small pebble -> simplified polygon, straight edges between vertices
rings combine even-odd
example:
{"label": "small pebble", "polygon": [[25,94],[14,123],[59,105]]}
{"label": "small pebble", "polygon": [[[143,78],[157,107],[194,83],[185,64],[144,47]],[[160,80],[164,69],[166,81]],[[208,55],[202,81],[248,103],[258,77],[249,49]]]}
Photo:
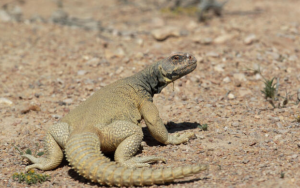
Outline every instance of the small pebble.
{"label": "small pebble", "polygon": [[69,104],[73,103],[73,99],[69,98],[62,101],[65,102],[63,103]]}
{"label": "small pebble", "polygon": [[0,98],[0,105],[1,103],[4,104],[11,105],[14,103],[12,101],[6,98]]}
{"label": "small pebble", "polygon": [[88,72],[85,70],[79,70],[77,73],[77,75],[82,76],[86,74]]}
{"label": "small pebble", "polygon": [[249,35],[244,39],[244,43],[247,45],[253,44],[252,43],[257,41],[257,38],[255,34],[251,34]]}

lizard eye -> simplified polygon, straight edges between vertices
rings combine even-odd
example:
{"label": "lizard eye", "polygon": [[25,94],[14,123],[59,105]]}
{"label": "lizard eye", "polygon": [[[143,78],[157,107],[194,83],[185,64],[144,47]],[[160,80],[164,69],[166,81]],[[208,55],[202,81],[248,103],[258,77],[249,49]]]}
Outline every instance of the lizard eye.
{"label": "lizard eye", "polygon": [[179,60],[180,59],[179,56],[174,56],[173,59],[175,60]]}

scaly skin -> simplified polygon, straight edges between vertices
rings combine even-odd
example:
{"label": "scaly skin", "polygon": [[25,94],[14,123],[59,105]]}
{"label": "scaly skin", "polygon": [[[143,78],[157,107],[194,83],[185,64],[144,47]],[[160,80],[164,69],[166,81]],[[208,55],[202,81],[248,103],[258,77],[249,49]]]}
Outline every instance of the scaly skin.
{"label": "scaly skin", "polygon": [[[133,76],[125,78],[109,85],[98,91],[92,96],[73,110],[61,120],[61,122],[51,127],[48,132],[45,139],[46,157],[36,158],[30,155],[23,155],[23,157],[29,159],[33,164],[26,167],[26,171],[34,168],[38,168],[42,170],[50,170],[55,168],[61,163],[64,149],[67,159],[75,170],[81,175],[94,182],[98,182],[103,185],[126,186],[137,186],[168,183],[177,178],[181,178],[205,170],[207,166],[201,164],[174,168],[158,169],[154,170],[150,168],[148,163],[160,161],[165,161],[165,159],[157,156],[135,157],[134,156],[138,150],[143,138],[143,133],[139,124],[143,118],[152,136],[158,141],[164,144],[180,144],[188,141],[195,134],[191,133],[185,133],[181,135],[176,134],[170,135],[166,129],[156,107],[153,103],[153,98],[154,94],[160,93],[162,89],[175,80],[193,71],[197,65],[194,57],[186,53],[177,53],[167,58],[157,62],[147,67]],[[111,152],[115,152],[115,162],[112,162],[102,154]]]}

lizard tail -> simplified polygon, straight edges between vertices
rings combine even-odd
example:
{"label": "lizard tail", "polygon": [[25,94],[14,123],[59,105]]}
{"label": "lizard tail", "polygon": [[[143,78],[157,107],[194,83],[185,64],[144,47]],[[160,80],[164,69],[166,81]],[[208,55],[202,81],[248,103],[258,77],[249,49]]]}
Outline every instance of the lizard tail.
{"label": "lizard tail", "polygon": [[66,147],[66,155],[67,159],[75,170],[81,175],[87,179],[89,179],[94,182],[97,182],[103,185],[114,186],[138,186],[158,184],[162,184],[166,183],[171,182],[175,179],[185,177],[194,174],[198,173],[201,171],[206,170],[207,166],[199,164],[199,165],[177,167],[175,168],[161,168],[157,169],[145,168],[138,168],[134,169],[121,166],[114,162],[112,162],[101,153],[100,148],[100,143],[99,139],[97,135],[92,133],[81,133],[83,134],[72,135],[68,141]]}

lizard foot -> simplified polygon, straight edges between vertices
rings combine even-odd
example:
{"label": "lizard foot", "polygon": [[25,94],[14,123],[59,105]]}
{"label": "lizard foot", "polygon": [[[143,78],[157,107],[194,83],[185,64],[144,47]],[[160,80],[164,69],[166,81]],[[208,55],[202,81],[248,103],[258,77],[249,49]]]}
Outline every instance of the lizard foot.
{"label": "lizard foot", "polygon": [[123,167],[124,166],[131,168],[137,168],[146,167],[150,167],[149,163],[154,163],[159,161],[166,162],[166,160],[164,158],[155,156],[147,156],[145,157],[134,157],[124,162],[120,163]]}
{"label": "lizard foot", "polygon": [[167,143],[168,144],[179,144],[187,142],[188,140],[196,136],[195,135],[194,133],[185,133],[180,135],[179,133],[175,133],[177,134],[169,135],[169,137]]}
{"label": "lizard foot", "polygon": [[21,155],[22,157],[28,159],[32,164],[33,162],[33,164],[26,167],[25,170],[26,172],[32,169],[37,168],[43,170],[50,170],[56,167],[58,165],[51,163],[51,161],[46,158],[40,157],[42,158],[37,158],[33,156],[28,154],[23,154],[25,155]]}

